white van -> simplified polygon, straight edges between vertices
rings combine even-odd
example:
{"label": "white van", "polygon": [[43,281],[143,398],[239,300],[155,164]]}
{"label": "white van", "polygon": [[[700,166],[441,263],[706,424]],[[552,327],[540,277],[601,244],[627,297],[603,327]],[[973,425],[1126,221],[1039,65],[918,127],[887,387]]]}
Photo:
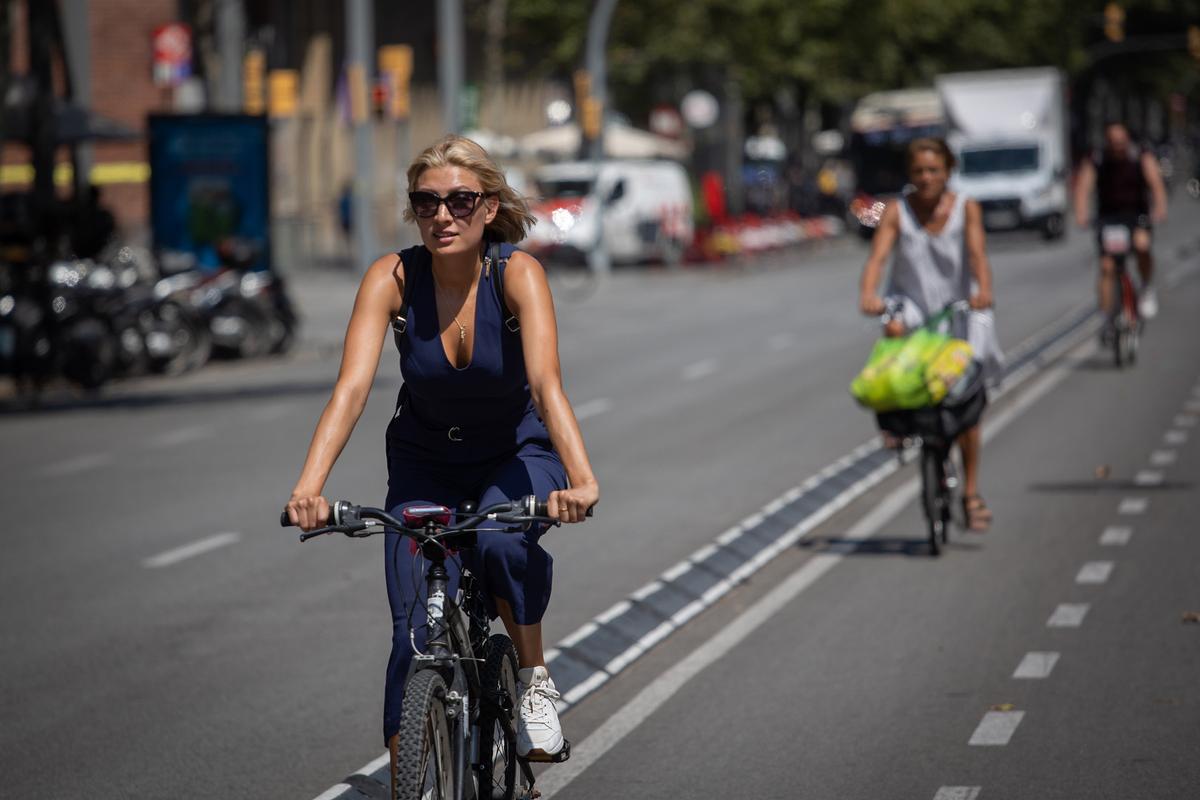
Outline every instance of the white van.
{"label": "white van", "polygon": [[521,246],[540,257],[556,259],[587,259],[597,242],[599,212],[603,209],[603,236],[612,263],[633,263],[654,260],[677,265],[694,239],[693,202],[689,177],[681,165],[672,161],[642,160],[605,160],[597,164],[590,161],[564,162],[543,167],[535,173],[537,192],[531,203],[538,222]]}

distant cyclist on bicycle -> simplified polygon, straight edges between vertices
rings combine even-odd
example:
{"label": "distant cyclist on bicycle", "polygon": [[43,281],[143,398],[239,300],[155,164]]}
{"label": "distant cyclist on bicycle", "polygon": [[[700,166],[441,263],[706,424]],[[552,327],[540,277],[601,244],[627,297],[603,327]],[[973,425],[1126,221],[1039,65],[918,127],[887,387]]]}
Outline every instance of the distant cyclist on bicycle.
{"label": "distant cyclist on bicycle", "polygon": [[[478,143],[449,135],[421,153],[408,169],[409,206],[405,217],[417,223],[423,244],[376,260],[362,280],[347,331],[341,368],[332,396],[319,421],[300,477],[287,506],[291,520],[307,531],[324,525],[330,510],[322,489],[367,401],[390,323],[396,335],[404,381],[387,434],[388,508],[398,518],[406,505],[436,503],[453,509],[468,499],[482,506],[530,494],[548,499],[549,515],[566,522],[581,522],[600,496],[575,415],[562,388],[555,313],[545,274],[537,260],[507,244],[521,239],[534,220],[523,198],[507,184],[502,172]],[[554,702],[558,694],[545,666],[541,623],[551,594],[552,558],[539,544],[540,528],[522,534],[480,533],[477,547],[459,556],[484,587],[518,652],[521,699],[518,714],[517,751],[520,756],[554,755],[564,741]],[[424,614],[424,587],[407,538],[388,536],[385,543],[387,590],[393,618],[393,641],[386,679],[383,732],[393,757],[402,710],[403,686],[415,649],[422,649],[424,631],[410,643],[410,617]],[[453,590],[458,569],[448,560]]]}
{"label": "distant cyclist on bicycle", "polygon": [[[906,156],[911,187],[902,197],[887,204],[872,242],[872,249],[863,270],[860,286],[860,311],[873,316],[883,314],[888,304],[877,293],[888,258],[895,254],[885,294],[888,298],[901,301],[903,316],[888,323],[884,335],[899,336],[922,325],[931,316],[955,301],[968,301],[974,312],[966,321],[966,329],[954,332],[968,339],[988,378],[996,378],[1002,358],[991,317],[992,293],[991,269],[986,254],[981,208],[975,200],[948,190],[948,181],[956,159],[943,139],[922,137],[911,142]],[[978,490],[978,475],[982,444],[979,424],[958,436],[964,471],[964,509],[968,530],[986,531],[993,517]]]}
{"label": "distant cyclist on bicycle", "polygon": [[[1121,122],[1111,122],[1105,126],[1105,146],[1082,161],[1077,178],[1074,200],[1076,222],[1082,228],[1088,227],[1092,191],[1097,190],[1096,227],[1098,234],[1107,225],[1127,225],[1132,231],[1131,243],[1136,255],[1142,286],[1138,311],[1143,318],[1150,319],[1158,313],[1158,302],[1152,279],[1154,274],[1151,236],[1153,224],[1165,222],[1167,215],[1167,197],[1157,160],[1151,150],[1139,148],[1132,143],[1128,130]],[[1099,308],[1108,316],[1113,312],[1115,260],[1101,249],[1098,294]]]}

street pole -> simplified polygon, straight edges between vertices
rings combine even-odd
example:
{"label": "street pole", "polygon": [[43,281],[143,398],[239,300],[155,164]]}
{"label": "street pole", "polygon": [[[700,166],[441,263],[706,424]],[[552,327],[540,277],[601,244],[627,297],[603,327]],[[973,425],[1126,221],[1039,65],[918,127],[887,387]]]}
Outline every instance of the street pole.
{"label": "street pole", "polygon": [[346,0],[347,54],[347,82],[350,98],[351,120],[354,132],[355,174],[353,189],[351,220],[355,245],[355,254],[361,269],[366,270],[376,252],[372,202],[374,180],[371,114],[369,86],[375,72],[373,64],[373,0]]}
{"label": "street pole", "polygon": [[[617,0],[598,0],[593,8],[586,39],[585,64],[590,79],[591,99],[598,111],[598,122],[590,142],[590,152],[597,188],[599,188],[599,175],[601,162],[604,156],[604,142],[606,93],[606,45],[612,17]],[[607,198],[599,196],[596,216],[597,234],[596,243],[589,257],[589,265],[596,274],[608,274],[611,270],[611,262],[606,246],[604,230],[604,214]],[[581,132],[584,125],[581,117]]]}
{"label": "street pole", "polygon": [[438,75],[442,112],[443,127],[446,133],[461,133],[461,94],[464,75],[464,56],[462,11],[461,0],[438,0]]}
{"label": "street pole", "polygon": [[242,0],[217,0],[215,24],[219,65],[216,104],[217,111],[228,113],[240,113],[242,109],[242,69],[246,31],[246,20]]}
{"label": "street pole", "polygon": [[[92,105],[88,0],[66,0],[63,5],[63,32],[65,41],[66,59],[69,69],[72,100],[90,113]],[[73,158],[75,201],[79,202],[85,199],[90,186],[92,166],[94,162],[92,144],[85,140],[75,144]]]}

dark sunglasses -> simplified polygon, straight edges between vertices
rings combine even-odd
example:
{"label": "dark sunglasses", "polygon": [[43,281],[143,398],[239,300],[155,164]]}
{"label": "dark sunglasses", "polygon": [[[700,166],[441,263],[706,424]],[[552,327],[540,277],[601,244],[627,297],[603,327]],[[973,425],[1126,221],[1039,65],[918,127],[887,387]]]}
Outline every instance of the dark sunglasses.
{"label": "dark sunglasses", "polygon": [[414,214],[420,218],[431,218],[436,216],[440,205],[444,204],[452,217],[457,218],[464,218],[470,216],[476,208],[479,200],[486,195],[481,192],[474,192],[462,190],[452,192],[444,198],[434,193],[426,191],[414,191],[409,193],[410,204]]}

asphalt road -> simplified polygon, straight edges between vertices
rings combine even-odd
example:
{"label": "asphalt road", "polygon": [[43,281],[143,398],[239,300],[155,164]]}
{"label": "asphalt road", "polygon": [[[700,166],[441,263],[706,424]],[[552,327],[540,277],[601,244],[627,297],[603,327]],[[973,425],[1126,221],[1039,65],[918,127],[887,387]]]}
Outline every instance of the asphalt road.
{"label": "asphalt road", "polygon": [[[379,706],[390,631],[377,541],[322,540],[301,546],[275,525],[336,372],[338,343],[355,287],[345,276],[298,273],[292,283],[309,322],[300,348],[288,360],[221,365],[179,379],[131,382],[96,400],[56,402],[40,413],[0,413],[0,506],[6,510],[4,558],[0,560],[0,755],[7,797],[313,797],[380,752]],[[1189,602],[1188,503],[1195,509],[1195,451],[1182,446],[1118,565],[1103,588],[1076,588],[1072,571],[1115,512],[1108,485],[1082,487],[1100,462],[1132,476],[1196,381],[1196,279],[1163,293],[1164,317],[1147,335],[1144,362],[1127,375],[1083,363],[989,446],[985,491],[999,518],[993,535],[958,546],[942,561],[904,557],[919,520],[907,508],[872,547],[862,546],[745,640],[755,658],[718,659],[561,791],[564,795],[605,797],[637,788],[644,796],[867,796],[933,796],[940,785],[985,786],[985,798],[1022,796],[1017,779],[1048,787],[1055,760],[1099,761],[1073,733],[1038,741],[1038,730],[1077,731],[1104,754],[1098,730],[1124,719],[1120,741],[1152,742],[1159,720],[1195,721],[1196,694],[1176,677],[1196,668],[1197,629],[1178,621]],[[559,302],[565,378],[605,494],[594,521],[553,533],[557,587],[546,629],[548,642],[558,641],[779,495],[872,437],[871,423],[845,393],[876,333],[855,313],[856,285],[865,250],[849,241],[718,270],[620,273],[584,300]],[[1016,235],[992,240],[1000,339],[1011,348],[1052,326],[1091,297],[1090,243],[1080,234],[1061,245]],[[870,508],[886,485],[844,512],[565,717],[570,735],[583,749],[588,734],[761,592],[784,579]],[[385,489],[382,434],[399,384],[394,354],[388,349],[370,404],[327,489],[331,496],[378,503]],[[1008,702],[1028,711],[1001,763],[964,744],[988,706]],[[1194,263],[1196,209],[1179,203],[1158,244],[1164,271]],[[1040,627],[1056,603],[1090,593],[1127,598],[1096,604],[1074,641]],[[1063,653],[1050,681],[1014,684],[1007,659],[1017,644]],[[1189,774],[1169,755],[1197,742],[1166,723],[1178,746],[1153,748],[1159,767],[1128,759],[1128,774]],[[1152,675],[1163,692],[1121,706],[1115,695]],[[1117,768],[1086,773],[1098,783]],[[1145,650],[1141,661],[1113,657]]]}

